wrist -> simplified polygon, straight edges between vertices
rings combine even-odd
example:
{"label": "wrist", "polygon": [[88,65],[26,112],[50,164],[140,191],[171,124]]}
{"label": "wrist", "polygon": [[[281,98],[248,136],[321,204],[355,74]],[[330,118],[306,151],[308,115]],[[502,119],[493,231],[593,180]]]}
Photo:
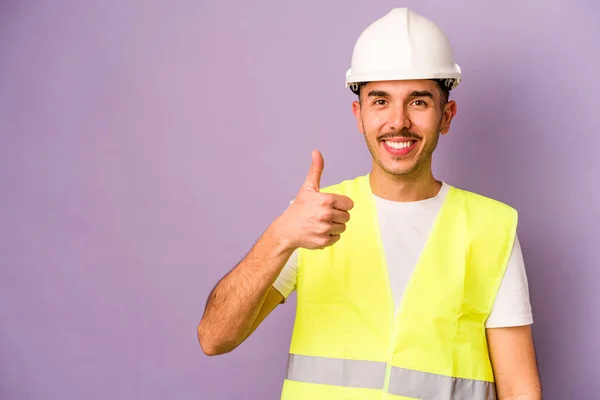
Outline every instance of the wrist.
{"label": "wrist", "polygon": [[278,254],[290,256],[297,248],[297,247],[286,233],[285,226],[285,222],[280,215],[273,222],[269,227],[266,232],[270,239],[273,243],[273,247]]}

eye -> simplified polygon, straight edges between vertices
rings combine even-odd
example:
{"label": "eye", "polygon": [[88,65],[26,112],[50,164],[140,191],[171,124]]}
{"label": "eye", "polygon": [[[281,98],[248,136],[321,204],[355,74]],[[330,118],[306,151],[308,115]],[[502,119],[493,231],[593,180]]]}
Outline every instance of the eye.
{"label": "eye", "polygon": [[425,101],[421,100],[416,100],[411,104],[415,105],[419,107],[423,107],[427,106],[427,103]]}
{"label": "eye", "polygon": [[386,100],[382,99],[379,99],[377,100],[372,104],[382,106],[387,104]]}

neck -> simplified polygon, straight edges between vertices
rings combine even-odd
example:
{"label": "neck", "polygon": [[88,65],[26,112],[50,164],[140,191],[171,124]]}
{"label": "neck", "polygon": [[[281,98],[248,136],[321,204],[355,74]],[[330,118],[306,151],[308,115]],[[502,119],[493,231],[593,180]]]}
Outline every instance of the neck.
{"label": "neck", "polygon": [[374,162],[370,177],[370,184],[373,194],[381,198],[388,200],[402,202],[407,202],[423,200],[436,196],[441,188],[442,183],[434,178],[431,169],[431,164],[424,165],[416,171],[408,175],[393,175],[388,173],[383,170]]}

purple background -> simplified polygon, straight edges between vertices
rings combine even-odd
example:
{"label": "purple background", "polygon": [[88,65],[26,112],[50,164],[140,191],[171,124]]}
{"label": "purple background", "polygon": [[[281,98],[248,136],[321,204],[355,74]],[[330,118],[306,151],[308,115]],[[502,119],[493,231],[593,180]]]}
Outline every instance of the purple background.
{"label": "purple background", "polygon": [[598,128],[600,5],[594,0],[466,1],[315,1],[309,2],[141,1],[1,1],[0,11],[0,399],[278,399],[294,315],[295,298],[274,312],[249,340],[231,354],[212,359],[202,354],[195,335],[207,294],[218,279],[240,260],[273,218],[285,208],[308,172],[311,148],[322,150],[326,164],[322,185],[368,172],[371,160],[351,114],[352,95],[343,85],[355,39],[367,25],[396,6],[408,6],[434,20],[450,34],[465,80],[453,95],[460,109],[450,134],[441,140],[435,161],[436,175],[450,183],[506,201],[520,210],[520,234],[528,269],[535,320],[534,331],[546,399],[594,399],[600,392],[600,318],[600,245]]}

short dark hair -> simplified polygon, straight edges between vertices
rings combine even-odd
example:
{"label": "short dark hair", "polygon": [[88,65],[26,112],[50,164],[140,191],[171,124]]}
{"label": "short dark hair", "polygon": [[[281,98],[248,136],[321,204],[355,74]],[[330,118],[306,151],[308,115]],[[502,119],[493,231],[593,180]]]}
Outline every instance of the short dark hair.
{"label": "short dark hair", "polygon": [[[456,81],[453,79],[430,79],[437,83],[441,96],[441,105],[442,107],[448,102],[451,89],[456,85]],[[358,96],[360,101],[360,92],[361,88],[369,82],[361,82],[355,83],[350,85],[351,91]]]}
{"label": "short dark hair", "polygon": [[438,85],[439,90],[440,90],[441,105],[442,109],[448,101],[449,99],[450,92],[453,86],[455,85],[455,81],[453,79],[451,84],[447,86],[448,80],[446,79],[434,79],[434,80]]}

